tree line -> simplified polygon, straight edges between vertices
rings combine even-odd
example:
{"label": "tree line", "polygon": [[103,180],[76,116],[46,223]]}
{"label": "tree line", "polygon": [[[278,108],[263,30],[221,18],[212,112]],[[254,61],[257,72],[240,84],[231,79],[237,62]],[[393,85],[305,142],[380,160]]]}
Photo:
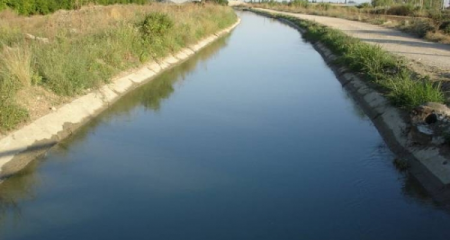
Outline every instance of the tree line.
{"label": "tree line", "polygon": [[421,8],[430,9],[439,9],[445,7],[445,1],[443,0],[372,0],[371,2],[373,6],[385,6],[400,5],[404,4]]}
{"label": "tree line", "polygon": [[120,4],[128,4],[132,3],[137,4],[143,4],[149,2],[149,0],[0,0],[0,10],[8,8],[12,9],[22,15],[44,14],[48,14],[56,11],[62,9],[70,10],[79,8],[84,5],[92,3],[101,5]]}

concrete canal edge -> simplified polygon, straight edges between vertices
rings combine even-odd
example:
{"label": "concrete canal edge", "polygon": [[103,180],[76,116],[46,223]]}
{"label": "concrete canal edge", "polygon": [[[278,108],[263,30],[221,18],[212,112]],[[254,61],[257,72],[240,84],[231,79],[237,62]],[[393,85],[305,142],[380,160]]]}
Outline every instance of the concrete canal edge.
{"label": "concrete canal edge", "polygon": [[219,38],[229,33],[240,23],[240,18],[233,25],[199,41],[199,42],[161,60],[148,63],[135,70],[128,71],[126,76],[114,79],[110,83],[92,92],[77,98],[71,102],[64,105],[55,111],[40,118],[22,128],[15,131],[0,139],[0,180],[11,176],[24,168],[33,160],[44,154],[52,147],[60,141],[75,132],[78,128],[82,126],[118,100],[128,92],[152,80],[164,71],[168,70],[186,60],[191,56]]}
{"label": "concrete canal edge", "polygon": [[[407,161],[409,165],[409,172],[426,190],[433,198],[437,202],[448,204],[450,200],[450,163],[450,159],[442,154],[440,149],[435,147],[419,146],[414,146],[409,140],[406,132],[410,126],[407,120],[408,113],[392,106],[384,96],[364,81],[358,76],[346,68],[335,64],[334,61],[338,58],[328,48],[319,42],[313,44],[314,48],[319,52],[328,65],[333,71],[344,88],[363,110],[368,117],[369,117],[388,146],[398,157]],[[306,31],[287,19],[279,18],[276,19],[296,29],[301,33],[305,33]],[[272,18],[272,15],[250,10],[257,14]]]}

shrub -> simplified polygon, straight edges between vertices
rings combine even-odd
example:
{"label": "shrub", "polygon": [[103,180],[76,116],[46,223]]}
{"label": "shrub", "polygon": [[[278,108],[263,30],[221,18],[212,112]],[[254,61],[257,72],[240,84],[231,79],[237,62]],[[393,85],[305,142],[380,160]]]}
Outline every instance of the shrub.
{"label": "shrub", "polygon": [[151,13],[146,16],[144,20],[140,24],[140,28],[141,32],[143,35],[144,39],[148,39],[152,41],[153,40],[166,34],[173,26],[174,25],[172,20],[166,14],[160,13],[154,12],[156,13]]}
{"label": "shrub", "polygon": [[150,2],[147,0],[0,0],[0,10],[1,10],[7,7],[17,11],[18,13],[23,15],[42,14],[48,14],[60,9],[67,9],[65,10],[77,9],[84,5],[92,3],[97,4],[103,5],[118,4],[128,4],[126,3],[143,4]]}
{"label": "shrub", "polygon": [[325,3],[321,2],[323,3],[317,3],[319,4],[315,5],[315,8],[317,8],[321,10],[326,11],[330,10],[332,7],[333,6],[329,3]]}
{"label": "shrub", "polygon": [[428,32],[434,30],[435,28],[431,22],[427,20],[420,19],[416,19],[411,22],[410,26],[407,27],[406,30],[415,35],[421,38],[425,37],[427,33]]}
{"label": "shrub", "polygon": [[308,8],[309,6],[309,2],[306,0],[294,0],[292,1],[287,5],[292,6],[299,7]]}
{"label": "shrub", "polygon": [[386,13],[390,15],[407,16],[414,16],[415,11],[415,7],[413,5],[407,4],[404,4],[400,5],[392,6],[388,8]]}
{"label": "shrub", "polygon": [[343,55],[343,60],[354,70],[359,71],[363,73],[368,76],[372,80],[377,81],[384,78],[388,75],[392,75],[398,72],[402,64],[394,58],[395,57],[382,50],[381,47],[367,44],[365,43],[359,42],[350,45],[347,50]]}
{"label": "shrub", "polygon": [[371,2],[372,6],[377,7],[387,6],[391,6],[392,5],[394,1],[392,0],[372,0]]}
{"label": "shrub", "polygon": [[450,24],[448,24],[442,29],[445,34],[449,34],[450,36]]}
{"label": "shrub", "polygon": [[373,6],[369,3],[367,2],[363,2],[365,3],[362,3],[356,6],[356,7],[360,9],[365,9],[370,8]]}
{"label": "shrub", "polygon": [[228,4],[228,0],[208,0],[205,2],[211,2],[221,5],[227,6]]}

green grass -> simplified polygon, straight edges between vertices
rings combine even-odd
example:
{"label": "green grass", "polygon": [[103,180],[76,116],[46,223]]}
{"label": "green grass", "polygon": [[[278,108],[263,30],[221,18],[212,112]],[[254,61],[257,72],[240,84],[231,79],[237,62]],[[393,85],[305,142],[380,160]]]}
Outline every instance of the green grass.
{"label": "green grass", "polygon": [[414,78],[415,74],[408,68],[404,60],[397,57],[383,50],[378,46],[365,43],[355,38],[346,35],[341,31],[332,29],[307,20],[302,20],[288,15],[271,15],[276,18],[281,18],[286,19],[307,30],[304,36],[307,40],[314,42],[320,42],[326,46],[339,57],[336,62],[345,66],[362,76],[376,86],[386,95],[393,105],[408,110],[427,102],[435,102],[444,103],[445,97],[440,84],[435,84],[428,80]]}
{"label": "green grass", "polygon": [[[51,15],[45,17],[35,16],[35,23],[22,17],[18,17],[10,20],[10,24],[0,25],[0,57],[0,132],[12,129],[18,124],[26,120],[28,116],[26,106],[21,107],[14,95],[20,90],[33,85],[38,85],[64,97],[72,97],[83,93],[88,89],[95,88],[109,82],[111,78],[122,71],[139,66],[150,60],[157,60],[169,54],[174,53],[187,46],[234,23],[237,18],[233,10],[227,7],[209,4],[204,5],[190,4],[179,6],[171,6],[159,4],[141,6],[133,5],[105,7],[69,12],[73,18],[68,18],[64,12]],[[49,43],[25,40],[24,35],[30,32],[49,39]],[[81,24],[74,30],[73,24]],[[58,26],[54,31],[50,31],[54,26]],[[77,19],[70,21],[66,19]]]}

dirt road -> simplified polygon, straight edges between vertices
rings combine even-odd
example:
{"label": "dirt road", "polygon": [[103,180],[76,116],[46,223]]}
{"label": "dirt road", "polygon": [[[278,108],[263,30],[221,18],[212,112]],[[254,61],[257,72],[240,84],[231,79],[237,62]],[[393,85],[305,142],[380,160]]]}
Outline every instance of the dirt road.
{"label": "dirt road", "polygon": [[336,18],[320,16],[300,14],[290,13],[264,9],[257,9],[273,13],[280,13],[297,17],[303,19],[310,20],[342,31],[349,35],[360,39],[371,44],[375,44],[392,53],[402,56],[411,61],[410,64],[415,71],[423,75],[427,75],[436,80],[441,80],[450,81],[450,46],[448,45],[430,42],[420,39],[399,31],[383,27],[365,23]]}

